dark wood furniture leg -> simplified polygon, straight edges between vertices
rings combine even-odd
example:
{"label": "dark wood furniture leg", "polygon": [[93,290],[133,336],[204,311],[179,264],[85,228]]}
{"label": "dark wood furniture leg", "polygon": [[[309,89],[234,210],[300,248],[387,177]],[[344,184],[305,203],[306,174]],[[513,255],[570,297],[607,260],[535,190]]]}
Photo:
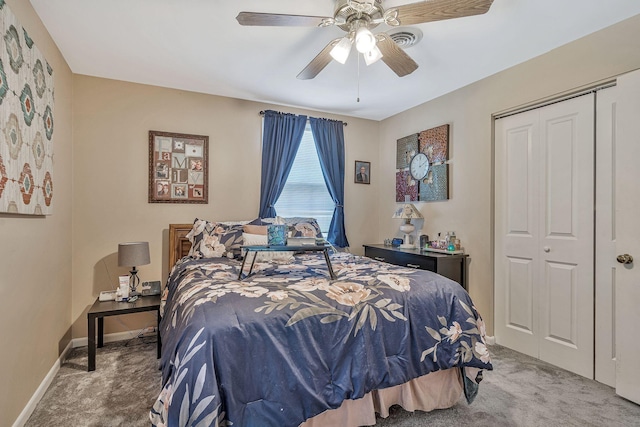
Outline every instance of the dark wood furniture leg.
{"label": "dark wood furniture leg", "polygon": [[98,322],[98,328],[97,347],[101,349],[104,345],[104,317],[99,317],[97,318]]}
{"label": "dark wood furniture leg", "polygon": [[160,323],[161,319],[160,310],[159,308],[157,311],[157,359],[161,358],[162,348],[161,338],[160,333]]}
{"label": "dark wood furniture leg", "polygon": [[95,371],[96,347],[95,336],[96,332],[95,327],[95,323],[96,317],[90,313],[88,316],[88,371]]}

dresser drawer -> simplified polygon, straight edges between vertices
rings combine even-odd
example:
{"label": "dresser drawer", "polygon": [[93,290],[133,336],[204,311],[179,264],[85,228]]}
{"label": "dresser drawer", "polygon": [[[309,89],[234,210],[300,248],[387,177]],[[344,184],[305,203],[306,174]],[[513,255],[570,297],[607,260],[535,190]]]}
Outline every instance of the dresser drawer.
{"label": "dresser drawer", "polygon": [[365,247],[365,256],[381,261],[396,265],[433,271],[435,272],[437,267],[436,260],[420,255],[393,251],[377,248]]}
{"label": "dresser drawer", "polygon": [[467,255],[454,255],[433,253],[429,253],[407,250],[379,245],[364,245],[365,251],[365,256],[376,260],[410,268],[422,269],[432,271],[457,282],[467,289],[466,284],[466,263]]}

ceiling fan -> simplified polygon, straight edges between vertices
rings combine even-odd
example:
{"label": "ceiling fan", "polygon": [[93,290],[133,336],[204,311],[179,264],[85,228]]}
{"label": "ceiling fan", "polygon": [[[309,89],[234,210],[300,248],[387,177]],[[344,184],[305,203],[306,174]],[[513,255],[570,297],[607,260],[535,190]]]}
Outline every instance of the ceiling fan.
{"label": "ceiling fan", "polygon": [[366,64],[369,65],[381,59],[388,66],[400,77],[410,74],[418,68],[418,64],[386,33],[374,34],[370,31],[382,23],[394,27],[483,14],[489,10],[493,0],[428,0],[385,9],[382,4],[384,0],[337,0],[333,17],[312,16],[250,12],[240,12],[236,18],[242,26],[311,26],[326,27],[334,25],[347,32],[346,36],[331,41],[298,75],[297,79],[313,79],[334,59],[344,65],[354,44],[359,52],[363,54]]}

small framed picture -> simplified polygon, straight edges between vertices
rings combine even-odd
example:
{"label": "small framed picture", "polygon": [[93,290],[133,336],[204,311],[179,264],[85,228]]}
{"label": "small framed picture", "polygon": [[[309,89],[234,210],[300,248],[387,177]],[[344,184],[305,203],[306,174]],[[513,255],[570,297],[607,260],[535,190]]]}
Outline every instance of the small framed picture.
{"label": "small framed picture", "polygon": [[355,171],[354,182],[360,184],[370,184],[371,171],[370,170],[370,162],[365,161],[361,161],[355,160]]}

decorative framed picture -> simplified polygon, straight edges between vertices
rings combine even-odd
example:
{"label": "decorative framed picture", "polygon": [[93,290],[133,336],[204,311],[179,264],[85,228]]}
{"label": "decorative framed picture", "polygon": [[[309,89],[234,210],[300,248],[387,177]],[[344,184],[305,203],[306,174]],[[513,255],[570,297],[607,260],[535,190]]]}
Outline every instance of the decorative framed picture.
{"label": "decorative framed picture", "polygon": [[148,199],[149,203],[208,203],[208,136],[182,134],[157,131],[149,131],[149,180]]}
{"label": "decorative framed picture", "polygon": [[[406,201],[407,196],[410,201],[437,201],[449,199],[449,169],[447,163],[449,159],[449,144],[450,125],[446,124],[406,136],[397,140],[396,167],[396,202]],[[410,170],[412,160],[417,158],[426,156],[429,165],[427,175],[419,179],[413,176]]]}
{"label": "decorative framed picture", "polygon": [[365,161],[361,161],[355,160],[355,171],[354,182],[361,184],[370,184],[370,162]]}

